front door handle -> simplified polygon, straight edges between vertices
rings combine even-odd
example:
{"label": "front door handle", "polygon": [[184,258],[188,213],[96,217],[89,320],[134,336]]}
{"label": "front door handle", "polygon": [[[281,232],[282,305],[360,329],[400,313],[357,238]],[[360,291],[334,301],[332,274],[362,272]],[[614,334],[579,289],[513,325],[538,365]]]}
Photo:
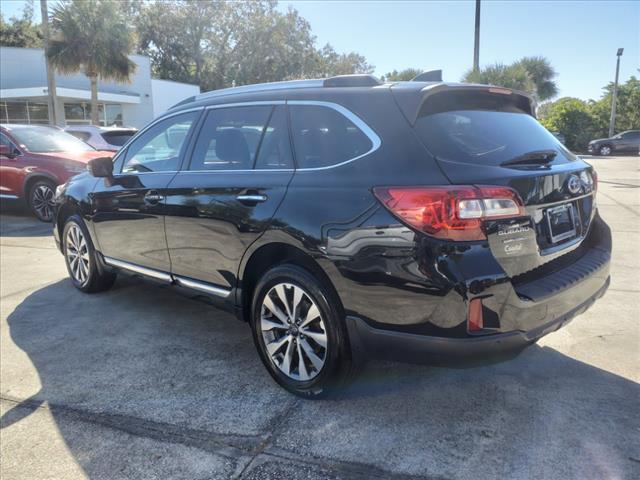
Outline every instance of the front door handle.
{"label": "front door handle", "polygon": [[268,197],[266,195],[260,194],[241,194],[236,196],[237,200],[243,203],[260,203],[266,201]]}
{"label": "front door handle", "polygon": [[145,196],[145,201],[146,201],[153,204],[157,203],[163,200],[164,197],[156,191],[154,190],[150,190]]}

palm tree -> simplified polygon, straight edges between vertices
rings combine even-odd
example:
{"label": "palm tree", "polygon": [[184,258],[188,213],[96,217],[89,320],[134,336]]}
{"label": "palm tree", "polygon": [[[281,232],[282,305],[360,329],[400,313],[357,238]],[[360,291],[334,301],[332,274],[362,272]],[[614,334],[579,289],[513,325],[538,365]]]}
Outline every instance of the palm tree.
{"label": "palm tree", "polygon": [[534,94],[536,89],[536,85],[524,67],[517,65],[505,65],[500,63],[496,63],[477,70],[469,70],[463,78],[464,82],[485,84],[505,87],[523,91]]}
{"label": "palm tree", "polygon": [[545,57],[524,57],[515,63],[508,65],[497,63],[480,69],[476,71],[470,69],[463,77],[463,82],[481,83],[507,87],[524,91],[530,93],[539,101],[547,100],[557,95],[558,89],[553,79],[557,74]]}
{"label": "palm tree", "polygon": [[97,86],[98,78],[123,82],[130,82],[130,77],[135,71],[136,65],[127,57],[134,45],[133,35],[126,22],[122,11],[115,0],[72,0],[57,5],[52,12],[51,19],[52,36],[46,54],[52,65],[61,73],[68,74],[82,72],[89,78],[91,87],[91,123],[98,126],[98,99]]}
{"label": "palm tree", "polygon": [[541,56],[535,57],[524,57],[515,64],[522,66],[529,74],[536,87],[536,96],[539,101],[547,100],[557,95],[558,91],[556,83],[552,80],[557,74],[547,59]]}

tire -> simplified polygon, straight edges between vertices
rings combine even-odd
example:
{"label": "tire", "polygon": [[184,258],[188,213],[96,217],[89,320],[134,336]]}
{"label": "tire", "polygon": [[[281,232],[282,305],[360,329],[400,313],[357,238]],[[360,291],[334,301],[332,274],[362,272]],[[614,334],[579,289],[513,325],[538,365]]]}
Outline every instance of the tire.
{"label": "tire", "polygon": [[[355,373],[344,319],[338,300],[332,292],[309,272],[293,264],[282,264],[271,269],[260,279],[254,291],[252,306],[251,325],[255,344],[263,363],[275,381],[291,393],[306,398],[321,398],[338,391],[348,383]],[[295,320],[289,323],[292,319],[288,312],[292,310]],[[282,301],[283,295],[288,304]]]}
{"label": "tire", "polygon": [[607,145],[602,145],[604,146],[599,147],[598,152],[600,156],[606,156],[611,155],[612,151],[612,150],[611,146]]}
{"label": "tire", "polygon": [[77,215],[73,215],[66,221],[61,239],[66,266],[72,283],[79,290],[86,293],[93,293],[108,290],[115,282],[116,274],[112,272],[103,272],[99,266],[96,252],[83,220]]}
{"label": "tire", "polygon": [[56,185],[51,180],[36,180],[30,187],[28,193],[28,205],[30,210],[40,221],[47,222],[53,221],[54,201]]}

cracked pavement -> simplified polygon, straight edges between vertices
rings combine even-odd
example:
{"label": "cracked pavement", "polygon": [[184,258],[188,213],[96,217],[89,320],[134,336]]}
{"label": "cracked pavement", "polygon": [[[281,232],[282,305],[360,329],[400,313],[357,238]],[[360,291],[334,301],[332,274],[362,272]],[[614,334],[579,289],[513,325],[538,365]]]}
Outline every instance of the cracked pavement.
{"label": "cracked pavement", "polygon": [[606,296],[567,327],[548,336],[516,358],[503,363],[459,369],[376,362],[369,363],[351,387],[333,400],[303,401],[281,390],[269,377],[256,355],[248,327],[224,312],[175,289],[123,277],[109,293],[82,295],[68,282],[62,256],[56,251],[49,226],[39,223],[11,205],[3,205],[0,235],[0,455],[0,477],[8,479],[58,478],[312,479],[355,479],[600,478],[640,478],[640,157],[589,159],[599,172],[598,205],[614,233],[611,287]]}

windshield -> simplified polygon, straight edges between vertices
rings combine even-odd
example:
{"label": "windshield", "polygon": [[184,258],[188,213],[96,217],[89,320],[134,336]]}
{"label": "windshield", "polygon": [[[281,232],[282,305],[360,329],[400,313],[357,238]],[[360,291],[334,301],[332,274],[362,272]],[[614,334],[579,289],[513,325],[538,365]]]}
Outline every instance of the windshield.
{"label": "windshield", "polygon": [[67,132],[48,127],[40,126],[31,126],[29,127],[20,127],[11,129],[11,133],[21,145],[22,145],[29,151],[35,153],[74,152],[80,152],[93,151],[95,149]]}
{"label": "windshield", "polygon": [[458,110],[432,114],[420,117],[416,123],[416,130],[429,151],[441,159],[463,163],[484,164],[494,166],[531,152],[552,150],[558,153],[553,163],[562,163],[575,160],[575,156],[570,152],[547,130],[534,117],[522,112],[516,112],[473,110]]}

